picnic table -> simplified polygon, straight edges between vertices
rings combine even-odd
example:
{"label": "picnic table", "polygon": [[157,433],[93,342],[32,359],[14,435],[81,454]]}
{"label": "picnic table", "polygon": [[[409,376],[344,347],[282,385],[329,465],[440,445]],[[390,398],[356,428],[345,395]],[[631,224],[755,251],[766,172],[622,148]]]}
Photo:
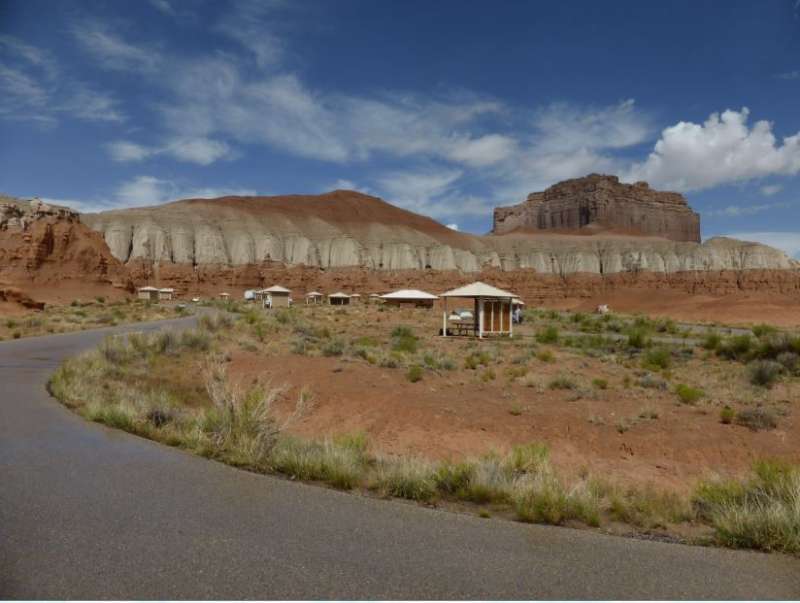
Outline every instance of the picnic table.
{"label": "picnic table", "polygon": [[448,323],[448,335],[471,335],[475,332],[476,326],[474,321],[453,320]]}

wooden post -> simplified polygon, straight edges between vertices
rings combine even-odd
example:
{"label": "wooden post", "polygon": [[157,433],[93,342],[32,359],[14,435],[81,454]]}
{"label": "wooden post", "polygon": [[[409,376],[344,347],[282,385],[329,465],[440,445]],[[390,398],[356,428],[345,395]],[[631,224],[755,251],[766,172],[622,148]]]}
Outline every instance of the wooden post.
{"label": "wooden post", "polygon": [[509,336],[513,339],[513,323],[514,325],[513,316],[513,305],[511,300],[509,300],[509,322],[510,332]]}
{"label": "wooden post", "polygon": [[483,329],[484,323],[484,301],[482,298],[478,298],[478,333],[478,337],[482,339],[483,335],[484,327]]}
{"label": "wooden post", "polygon": [[447,310],[447,299],[445,296],[444,300],[443,319],[443,332],[442,334],[445,338],[447,335],[447,319],[448,315]]}

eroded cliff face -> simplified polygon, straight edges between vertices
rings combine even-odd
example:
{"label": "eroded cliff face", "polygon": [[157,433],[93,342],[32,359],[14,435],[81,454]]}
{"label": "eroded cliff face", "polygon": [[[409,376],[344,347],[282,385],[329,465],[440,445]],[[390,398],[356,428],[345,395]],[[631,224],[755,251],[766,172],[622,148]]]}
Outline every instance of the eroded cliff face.
{"label": "eroded cliff face", "polygon": [[[455,232],[430,219],[399,209],[377,198],[350,191],[337,191],[323,195],[282,197],[230,197],[214,200],[187,200],[156,207],[113,211],[82,216],[85,223],[102,234],[113,256],[123,263],[142,262],[161,265],[220,266],[249,266],[269,262],[325,268],[361,267],[378,270],[431,270],[475,273],[490,267],[507,271],[532,269],[541,274],[561,276],[576,273],[607,274],[649,272],[671,273],[704,270],[788,269],[796,263],[780,251],[762,245],[718,238],[702,243],[672,241],[664,238],[608,234],[585,236],[546,233],[517,233],[501,236],[476,236]],[[674,205],[695,215],[677,201]]]}
{"label": "eroded cliff face", "polygon": [[586,177],[560,182],[541,192],[531,193],[522,204],[495,208],[493,234],[503,234],[516,231],[536,231],[559,230],[577,231],[581,229],[609,229],[634,234],[661,237],[676,241],[700,242],[699,215],[691,210],[683,196],[677,193],[655,191],[645,182],[630,184],[620,183],[616,176],[592,174]]}
{"label": "eroded cliff face", "polygon": [[67,279],[111,283],[113,279],[124,280],[124,269],[121,263],[112,256],[100,235],[81,223],[79,214],[68,208],[49,205],[35,199],[28,201],[0,196],[0,281],[30,284],[60,281]]}

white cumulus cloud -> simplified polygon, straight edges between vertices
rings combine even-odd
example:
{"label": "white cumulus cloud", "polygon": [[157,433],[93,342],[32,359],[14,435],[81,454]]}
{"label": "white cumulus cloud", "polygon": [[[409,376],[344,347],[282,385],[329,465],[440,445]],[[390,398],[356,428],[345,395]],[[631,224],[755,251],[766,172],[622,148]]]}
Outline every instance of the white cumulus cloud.
{"label": "white cumulus cloud", "polygon": [[773,175],[792,175],[800,172],[800,133],[790,136],[778,141],[772,131],[772,123],[763,120],[755,122],[751,128],[748,124],[749,110],[744,107],[741,111],[727,110],[720,114],[714,113],[702,124],[682,121],[665,129],[646,161],[634,165],[624,177],[628,180],[645,180],[657,187],[681,191],[701,190],[724,184]]}

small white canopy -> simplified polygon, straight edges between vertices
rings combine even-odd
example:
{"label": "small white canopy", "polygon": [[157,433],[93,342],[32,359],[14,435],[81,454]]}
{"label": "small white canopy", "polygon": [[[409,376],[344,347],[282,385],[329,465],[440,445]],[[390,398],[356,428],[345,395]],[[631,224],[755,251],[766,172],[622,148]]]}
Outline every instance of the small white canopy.
{"label": "small white canopy", "polygon": [[519,298],[516,298],[512,299],[512,304],[515,305],[525,305],[525,302],[523,301]]}
{"label": "small white canopy", "polygon": [[151,286],[146,286],[138,288],[138,291],[146,292],[151,291],[158,291],[158,288]]}
{"label": "small white canopy", "polygon": [[357,293],[354,293],[349,296],[352,298],[360,298],[361,296],[361,295]]}
{"label": "small white canopy", "polygon": [[159,292],[166,293],[174,293],[174,288],[163,288],[159,289]]}
{"label": "small white canopy", "polygon": [[266,289],[263,289],[262,292],[267,293],[283,293],[287,294],[291,291],[288,289],[278,285],[275,285],[271,287]]}
{"label": "small white canopy", "polygon": [[474,283],[442,293],[441,297],[479,298],[490,298],[513,299],[518,297],[514,294],[481,282],[474,282]]}
{"label": "small white canopy", "polygon": [[342,292],[338,292],[327,295],[330,298],[350,298],[351,296],[346,294]]}
{"label": "small white canopy", "polygon": [[313,291],[306,294],[306,297],[322,297],[323,295],[322,293],[315,291]]}
{"label": "small white canopy", "polygon": [[372,293],[368,296],[371,298],[378,298],[382,297],[381,294],[377,293]]}
{"label": "small white canopy", "polygon": [[411,289],[402,289],[384,295],[378,296],[383,299],[396,300],[433,300],[438,299],[438,296],[432,294],[424,291]]}

